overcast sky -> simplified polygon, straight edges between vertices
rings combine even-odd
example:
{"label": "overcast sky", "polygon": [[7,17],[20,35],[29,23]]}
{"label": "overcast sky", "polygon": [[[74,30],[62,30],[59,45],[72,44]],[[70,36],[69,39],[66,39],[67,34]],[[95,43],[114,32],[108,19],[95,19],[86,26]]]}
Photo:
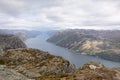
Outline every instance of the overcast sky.
{"label": "overcast sky", "polygon": [[72,28],[91,29],[120,29],[120,0],[0,0],[0,29],[5,29],[3,28],[10,29],[34,29],[38,30],[42,28],[46,28],[44,29],[50,28],[59,29]]}

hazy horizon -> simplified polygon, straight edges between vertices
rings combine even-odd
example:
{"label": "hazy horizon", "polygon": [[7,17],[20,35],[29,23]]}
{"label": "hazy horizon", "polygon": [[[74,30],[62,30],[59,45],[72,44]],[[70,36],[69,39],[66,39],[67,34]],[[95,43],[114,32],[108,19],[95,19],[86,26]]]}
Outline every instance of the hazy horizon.
{"label": "hazy horizon", "polygon": [[51,29],[58,29],[56,30],[63,29],[84,29],[109,30],[120,30],[120,10],[119,12],[120,6],[120,0],[9,0],[11,1],[5,0],[0,0],[0,29],[21,29],[32,30]]}

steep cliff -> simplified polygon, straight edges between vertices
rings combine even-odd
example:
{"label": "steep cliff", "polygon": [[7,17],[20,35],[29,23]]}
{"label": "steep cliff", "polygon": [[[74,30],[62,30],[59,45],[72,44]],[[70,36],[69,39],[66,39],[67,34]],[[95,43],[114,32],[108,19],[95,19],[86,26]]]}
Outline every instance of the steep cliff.
{"label": "steep cliff", "polygon": [[120,36],[120,31],[116,30],[112,31],[106,30],[101,31],[91,30],[84,30],[74,29],[76,30],[72,29],[74,30],[68,30],[60,31],[55,34],[46,41],[51,42],[55,44],[66,48],[71,49],[82,54],[85,54],[98,56],[102,58],[114,61],[116,61],[120,62],[120,41],[119,34]]}
{"label": "steep cliff", "polygon": [[16,36],[14,35],[10,35],[0,34],[0,55],[2,55],[3,54],[5,50],[11,49],[22,48],[26,48],[26,46],[23,41]]}

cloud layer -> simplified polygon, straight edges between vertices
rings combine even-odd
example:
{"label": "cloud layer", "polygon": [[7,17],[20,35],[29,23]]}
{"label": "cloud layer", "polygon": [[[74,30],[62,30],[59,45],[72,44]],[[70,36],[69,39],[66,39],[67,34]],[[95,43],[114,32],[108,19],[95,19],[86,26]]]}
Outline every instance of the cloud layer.
{"label": "cloud layer", "polygon": [[120,0],[8,0],[0,0],[0,28],[15,29],[34,29],[51,28],[59,29],[72,28],[92,29],[120,29]]}

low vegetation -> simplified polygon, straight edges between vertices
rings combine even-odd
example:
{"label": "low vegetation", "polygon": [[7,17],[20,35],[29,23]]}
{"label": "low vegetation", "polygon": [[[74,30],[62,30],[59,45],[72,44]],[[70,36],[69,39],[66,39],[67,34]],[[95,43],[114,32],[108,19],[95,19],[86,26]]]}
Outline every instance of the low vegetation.
{"label": "low vegetation", "polygon": [[[17,70],[18,72],[28,77],[29,78],[34,78],[34,79],[39,77],[52,76],[56,76],[67,73],[72,73],[76,70],[75,66],[68,61],[62,58],[62,57],[50,55],[49,53],[45,52],[35,49],[27,48],[29,49],[22,49],[8,50],[3,57],[4,58],[5,58],[6,64],[5,62],[5,65],[9,68]],[[6,61],[6,60],[10,60],[8,61]]]}
{"label": "low vegetation", "polygon": [[[81,67],[78,69],[76,69],[75,65],[71,63],[63,58],[59,56],[55,56],[50,54],[50,53],[39,50],[38,49],[26,48],[26,45],[17,37],[13,35],[0,35],[0,54],[1,52],[0,60],[0,80],[120,80],[120,68],[108,68],[103,65],[100,63],[94,62],[90,62],[85,64]],[[99,45],[103,44],[103,42],[93,40],[91,43],[90,41],[92,40],[88,41],[83,45],[81,46],[85,48],[83,49],[90,49],[92,44],[95,49],[97,49],[96,47]],[[119,55],[119,51],[115,50],[117,54],[118,53]],[[114,53],[112,49],[111,54]],[[103,53],[98,53],[101,54]],[[90,37],[89,35],[88,37]],[[86,46],[87,44],[87,48]]]}
{"label": "low vegetation", "polygon": [[[7,80],[16,80],[17,77],[20,78],[24,78],[24,80],[58,80],[120,80],[120,73],[119,68],[108,68],[101,64],[96,62],[91,62],[87,63],[78,69],[74,68],[76,67],[68,61],[64,59],[63,58],[58,56],[54,56],[48,53],[49,52],[44,52],[36,49],[28,48],[23,48],[19,49],[11,49],[7,51],[6,51],[5,55],[1,58],[0,63],[1,66],[6,66],[4,67],[0,67],[1,68],[5,70],[5,69],[10,70],[14,70],[15,72],[13,73],[19,74],[19,76],[14,74],[10,73],[10,75],[17,76],[15,77],[7,77],[9,75],[5,75],[7,78],[4,79]],[[7,72],[8,71],[4,72],[7,73]],[[1,76],[1,72],[0,75]],[[0,78],[1,80],[1,77]]]}

